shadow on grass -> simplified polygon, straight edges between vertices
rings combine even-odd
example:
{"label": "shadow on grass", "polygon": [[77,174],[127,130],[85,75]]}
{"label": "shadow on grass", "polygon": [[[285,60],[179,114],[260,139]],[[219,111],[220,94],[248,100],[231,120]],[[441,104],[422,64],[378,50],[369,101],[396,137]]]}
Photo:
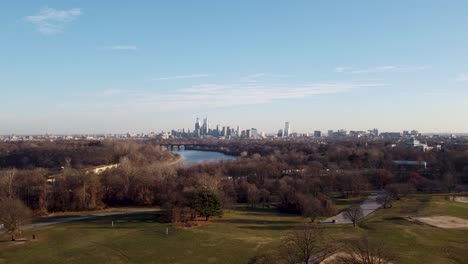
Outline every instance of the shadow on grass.
{"label": "shadow on grass", "polygon": [[405,215],[412,214],[412,215],[417,214],[421,211],[428,207],[432,198],[430,197],[416,197],[418,198],[414,198],[414,200],[403,200],[403,199],[399,201],[404,203],[402,208],[400,209],[400,213]]}
{"label": "shadow on grass", "polygon": [[255,230],[274,231],[294,230],[294,226],[284,225],[274,226],[271,225],[267,226],[240,226],[237,228],[246,229]]}
{"label": "shadow on grass", "polygon": [[264,220],[259,220],[241,219],[227,219],[225,220],[217,220],[217,222],[227,223],[238,224],[259,224],[257,225],[266,224],[295,224],[298,222],[290,221],[282,221]]}
{"label": "shadow on grass", "polygon": [[120,222],[139,223],[143,222],[150,223],[160,223],[162,219],[163,216],[161,212],[137,212],[139,213],[135,213],[120,215],[100,216],[92,218],[81,220],[78,222],[97,222],[95,223],[104,222],[108,222],[112,221],[116,222]]}

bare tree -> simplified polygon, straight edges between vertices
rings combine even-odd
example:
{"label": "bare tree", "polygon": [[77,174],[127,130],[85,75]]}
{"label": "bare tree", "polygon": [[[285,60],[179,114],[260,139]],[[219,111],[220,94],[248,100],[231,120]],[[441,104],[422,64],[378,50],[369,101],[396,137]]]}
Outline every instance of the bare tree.
{"label": "bare tree", "polygon": [[378,203],[383,206],[384,210],[386,208],[391,208],[393,204],[393,201],[394,199],[392,195],[388,193],[384,193],[386,194],[380,195],[378,196],[376,200],[377,202]]}
{"label": "bare tree", "polygon": [[325,248],[324,243],[323,228],[315,224],[308,224],[310,225],[305,225],[299,229],[292,232],[289,235],[285,240],[284,246],[282,249],[282,257],[286,262],[291,264],[304,263],[308,264],[311,263],[320,263],[324,257],[320,252]]}
{"label": "bare tree", "polygon": [[381,242],[371,241],[366,237],[362,237],[360,240],[349,244],[344,250],[344,254],[338,257],[335,263],[346,264],[387,264],[394,263],[397,259],[395,255]]}
{"label": "bare tree", "polygon": [[354,227],[356,227],[356,223],[359,222],[360,219],[363,218],[363,212],[361,207],[359,206],[352,206],[344,211],[344,217],[348,219],[352,222]]}
{"label": "bare tree", "polygon": [[6,197],[13,197],[14,193],[14,182],[17,171],[16,169],[10,169],[12,170],[7,170],[2,172],[0,175],[0,188],[3,190],[0,190],[0,194],[3,192]]}
{"label": "bare tree", "polygon": [[15,198],[5,198],[0,200],[0,223],[4,225],[6,232],[12,234],[12,241],[14,241],[16,235],[20,235],[22,232],[22,226],[30,219],[31,213],[30,209],[20,200]]}

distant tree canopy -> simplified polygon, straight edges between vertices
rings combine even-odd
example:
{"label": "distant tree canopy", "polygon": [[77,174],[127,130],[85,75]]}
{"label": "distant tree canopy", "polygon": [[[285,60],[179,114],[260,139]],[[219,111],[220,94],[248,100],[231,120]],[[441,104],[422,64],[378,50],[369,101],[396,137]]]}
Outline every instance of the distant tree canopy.
{"label": "distant tree canopy", "polygon": [[[313,220],[318,217],[336,214],[335,199],[367,195],[369,190],[385,189],[390,197],[381,203],[390,208],[392,200],[397,200],[412,192],[450,192],[454,195],[466,189],[468,182],[468,145],[463,141],[445,144],[441,151],[420,152],[404,146],[389,147],[392,142],[356,139],[320,141],[306,138],[288,139],[274,139],[256,140],[226,140],[196,139],[200,149],[220,151],[231,154],[245,154],[234,160],[211,163],[172,166],[171,162],[177,159],[172,153],[160,147],[163,142],[151,140],[126,140],[34,142],[0,142],[0,197],[18,198],[38,215],[50,212],[78,210],[93,210],[110,206],[160,206],[169,210],[171,221],[182,222],[193,220],[197,214],[208,218],[216,215],[223,207],[227,208],[241,202],[251,206],[274,207],[283,212],[300,214]],[[428,162],[428,166],[397,166],[391,161],[396,159],[407,160],[423,160]],[[117,164],[119,166],[97,174],[88,171],[91,166]],[[208,192],[198,197],[199,204],[207,204],[195,210],[195,190],[204,190]],[[174,144],[188,142],[187,139],[170,139]]]}
{"label": "distant tree canopy", "polygon": [[76,142],[72,141],[42,142],[0,143],[0,168],[12,168],[23,169],[44,168],[57,170],[63,167],[70,167],[78,169],[100,165],[118,163],[120,159],[126,156],[136,162],[144,162],[149,159],[158,160],[168,159],[170,154],[160,151],[158,146],[145,143],[140,143],[129,141],[80,141]]}

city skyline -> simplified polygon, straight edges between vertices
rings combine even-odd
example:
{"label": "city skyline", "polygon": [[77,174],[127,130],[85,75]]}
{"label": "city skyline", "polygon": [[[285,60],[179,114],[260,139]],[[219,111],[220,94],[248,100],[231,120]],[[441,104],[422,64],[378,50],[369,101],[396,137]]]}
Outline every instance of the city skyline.
{"label": "city skyline", "polygon": [[2,101],[0,105],[0,135],[21,134],[77,134],[161,132],[176,128],[191,128],[196,116],[206,116],[219,123],[273,133],[285,128],[285,121],[291,122],[293,132],[312,133],[317,129],[325,133],[328,129],[367,130],[376,127],[383,131],[399,131],[415,129],[425,133],[468,133],[468,123],[463,122],[468,114],[468,34],[466,30],[468,1],[452,1],[448,4],[437,1],[394,1],[387,3],[368,1],[351,2],[333,1],[299,1],[292,3],[276,3],[257,1],[239,1],[228,3],[213,1],[200,1],[189,3],[142,1],[138,3],[81,1],[67,2],[52,0],[23,3],[11,2],[0,4],[0,20],[4,41],[0,50],[0,89]]}

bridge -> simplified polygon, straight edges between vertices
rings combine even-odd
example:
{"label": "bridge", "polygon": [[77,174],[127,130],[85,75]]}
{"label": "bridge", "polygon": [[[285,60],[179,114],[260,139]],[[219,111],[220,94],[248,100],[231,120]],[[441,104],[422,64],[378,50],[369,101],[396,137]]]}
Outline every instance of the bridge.
{"label": "bridge", "polygon": [[216,150],[217,148],[217,146],[215,146],[207,144],[203,144],[183,143],[160,143],[159,146],[166,149],[171,151],[178,150]]}

